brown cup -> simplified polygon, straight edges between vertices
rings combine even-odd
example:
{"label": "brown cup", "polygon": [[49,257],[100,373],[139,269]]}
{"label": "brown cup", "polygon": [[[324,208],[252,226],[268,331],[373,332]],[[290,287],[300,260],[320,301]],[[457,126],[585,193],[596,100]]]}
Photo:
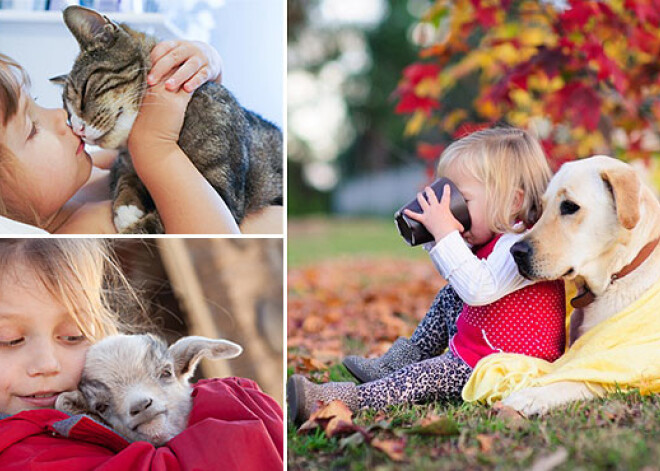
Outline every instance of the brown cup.
{"label": "brown cup", "polygon": [[[398,210],[395,214],[395,221],[400,234],[410,246],[414,246],[433,241],[434,237],[427,231],[424,225],[410,218],[404,214],[405,208],[417,213],[423,213],[416,197],[413,200]],[[442,177],[435,181],[430,185],[439,200],[442,198],[443,190],[445,185],[449,185],[451,190],[450,210],[454,217],[462,224],[465,231],[469,230],[471,226],[471,221],[465,199],[453,182],[446,178]]]}

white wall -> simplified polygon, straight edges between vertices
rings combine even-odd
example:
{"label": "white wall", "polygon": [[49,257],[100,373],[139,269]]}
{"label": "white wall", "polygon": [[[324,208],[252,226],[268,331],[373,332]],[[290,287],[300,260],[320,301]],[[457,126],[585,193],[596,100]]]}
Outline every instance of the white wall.
{"label": "white wall", "polygon": [[256,112],[281,127],[283,123],[284,100],[285,42],[284,32],[285,12],[284,0],[226,0],[225,6],[219,10],[216,19],[216,26],[212,33],[210,42],[220,53],[224,62],[223,83],[236,95],[243,106]]}
{"label": "white wall", "polygon": [[[216,0],[208,2],[192,1],[192,10],[181,9],[183,2],[173,2],[167,15],[183,32],[183,36],[189,39],[206,39],[220,52],[224,63],[223,83],[231,90],[245,107],[260,114],[281,127],[283,122],[284,96],[284,0]],[[62,107],[59,88],[47,82],[49,77],[68,72],[78,50],[77,44],[64,25],[60,14],[56,12],[21,12],[0,10],[0,51],[12,57],[26,68],[31,77],[33,85],[32,91],[42,106]],[[139,29],[148,30],[163,39],[174,37],[173,32],[148,15],[108,14],[111,18],[126,22]],[[204,32],[198,25],[201,19],[206,28]]]}

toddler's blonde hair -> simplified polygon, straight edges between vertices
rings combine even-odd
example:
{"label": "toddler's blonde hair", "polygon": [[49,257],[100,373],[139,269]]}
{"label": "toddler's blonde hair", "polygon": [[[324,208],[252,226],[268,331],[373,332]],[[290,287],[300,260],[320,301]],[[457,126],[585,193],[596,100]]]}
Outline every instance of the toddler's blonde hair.
{"label": "toddler's blonde hair", "polygon": [[115,261],[107,242],[102,239],[28,238],[26,239],[0,239],[0,284],[8,276],[16,276],[12,269],[22,266],[34,271],[37,278],[51,295],[65,307],[82,333],[89,341],[94,342],[109,335],[114,335],[130,326],[121,322],[116,312],[138,299]]}
{"label": "toddler's blonde hair", "polygon": [[[438,164],[437,172],[440,177],[450,168],[465,172],[484,184],[487,197],[487,216],[490,229],[495,233],[521,232],[535,223],[541,215],[541,198],[552,175],[543,150],[538,140],[524,130],[516,128],[498,127],[477,131],[454,142],[445,149]],[[512,214],[515,201],[516,189],[523,190],[523,200],[520,209]],[[514,227],[518,221],[522,221],[526,227]]]}

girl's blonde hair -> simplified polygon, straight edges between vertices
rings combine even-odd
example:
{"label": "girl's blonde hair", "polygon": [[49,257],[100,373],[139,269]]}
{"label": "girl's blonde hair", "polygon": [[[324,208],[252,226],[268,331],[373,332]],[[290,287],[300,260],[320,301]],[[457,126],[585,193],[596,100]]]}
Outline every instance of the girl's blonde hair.
{"label": "girl's blonde hair", "polygon": [[5,190],[7,186],[16,194],[14,199],[20,200],[22,205],[26,205],[25,200],[20,194],[20,185],[16,184],[20,179],[16,156],[3,144],[5,129],[9,120],[15,116],[19,109],[21,96],[30,86],[29,77],[23,67],[8,56],[0,53],[0,215],[19,221],[40,226],[42,225],[36,212],[31,207],[27,207],[22,211],[8,205],[5,199],[7,194]]}
{"label": "girl's blonde hair", "polygon": [[[467,173],[485,185],[487,200],[486,206],[489,227],[495,233],[514,232],[521,232],[535,223],[541,215],[541,198],[552,175],[543,150],[538,140],[523,129],[498,127],[477,131],[449,145],[442,154],[437,169],[438,175],[443,175],[449,167]],[[523,191],[523,200],[520,209],[512,215],[515,202],[517,188]],[[518,221],[522,221],[526,227],[514,227]]]}
{"label": "girl's blonde hair", "polygon": [[5,277],[12,274],[11,267],[25,266],[34,272],[38,279],[52,296],[65,307],[82,333],[92,342],[124,330],[129,326],[120,320],[116,313],[136,299],[135,294],[115,261],[107,242],[101,239],[28,238],[30,239],[0,239],[0,282]]}

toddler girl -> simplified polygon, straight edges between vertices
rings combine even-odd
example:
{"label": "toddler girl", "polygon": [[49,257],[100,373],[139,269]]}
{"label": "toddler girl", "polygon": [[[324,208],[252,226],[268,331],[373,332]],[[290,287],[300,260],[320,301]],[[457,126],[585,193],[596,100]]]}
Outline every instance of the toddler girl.
{"label": "toddler girl", "polygon": [[286,386],[292,416],[296,422],[306,420],[318,400],[341,399],[354,410],[366,407],[380,409],[393,404],[416,403],[460,398],[462,389],[479,359],[496,352],[520,353],[553,361],[564,352],[565,295],[562,281],[536,283],[521,277],[509,249],[540,216],[542,196],[551,174],[540,144],[525,131],[512,128],[496,128],[476,132],[451,144],[442,155],[437,173],[452,180],[465,198],[471,219],[471,228],[466,232],[449,210],[450,190],[446,185],[440,202],[430,187],[425,189],[427,199],[420,193],[418,197],[423,213],[406,212],[408,216],[422,223],[436,240],[430,247],[431,260],[449,284],[440,291],[431,308],[410,339],[399,338],[383,357],[370,360],[352,356],[345,359],[344,363],[351,373],[366,384],[338,383],[315,385],[299,375],[292,376]]}
{"label": "toddler girl", "polygon": [[250,380],[241,378],[204,380],[197,383],[193,393],[193,407],[187,428],[158,450],[146,442],[129,443],[108,428],[84,416],[70,416],[53,408],[59,393],[76,389],[89,345],[106,336],[117,333],[120,326],[117,316],[109,306],[117,306],[117,292],[130,290],[100,239],[0,239],[0,370],[0,469],[6,470],[39,468],[44,470],[127,469],[145,470],[186,469],[282,469],[283,426],[280,407]]}
{"label": "toddler girl", "polygon": [[[70,128],[65,110],[41,108],[28,94],[29,80],[21,66],[7,56],[0,54],[0,215],[24,223],[35,225],[53,233],[114,233],[109,187],[109,171],[98,168],[108,166],[108,162],[98,162],[95,168],[81,140]],[[239,233],[238,228],[225,203],[185,155],[177,143],[185,112],[192,91],[210,79],[219,80],[221,74],[219,54],[212,48],[202,43],[183,41],[167,41],[157,45],[151,52],[153,66],[147,80],[152,86],[144,98],[128,142],[134,165],[156,204],[167,233]],[[243,224],[243,229],[258,226],[260,216],[276,223],[269,209]]]}

